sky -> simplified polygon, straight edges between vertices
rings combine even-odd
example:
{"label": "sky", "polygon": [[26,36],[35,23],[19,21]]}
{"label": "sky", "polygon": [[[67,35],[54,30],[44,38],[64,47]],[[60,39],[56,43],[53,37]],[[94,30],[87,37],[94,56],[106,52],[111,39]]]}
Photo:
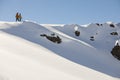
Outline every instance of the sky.
{"label": "sky", "polygon": [[23,18],[23,22],[25,20],[29,20],[37,22],[41,24],[79,24],[96,23],[103,23],[109,21],[115,22],[116,23],[120,22],[120,0],[0,0],[0,21],[15,21],[15,17],[16,13],[17,12],[21,13]]}

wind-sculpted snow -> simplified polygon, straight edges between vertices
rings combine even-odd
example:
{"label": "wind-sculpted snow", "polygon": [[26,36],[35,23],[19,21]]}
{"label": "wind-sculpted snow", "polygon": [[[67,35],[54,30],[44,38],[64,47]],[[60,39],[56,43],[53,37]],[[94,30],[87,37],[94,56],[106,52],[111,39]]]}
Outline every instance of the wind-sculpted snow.
{"label": "wind-sculpted snow", "polygon": [[[115,28],[110,27],[108,23],[105,23],[99,26],[95,24],[90,24],[85,27],[78,25],[62,25],[57,26],[55,25],[40,25],[34,22],[24,21],[24,22],[0,22],[0,38],[2,39],[0,41],[2,42],[0,43],[1,53],[5,53],[5,54],[0,54],[2,56],[0,58],[1,62],[2,60],[5,60],[4,58],[1,58],[6,56],[9,58],[7,59],[8,61],[5,61],[9,66],[15,65],[15,67],[12,68],[8,68],[8,70],[5,71],[5,73],[12,73],[11,71],[12,71],[11,69],[13,69],[16,68],[17,71],[15,71],[13,70],[13,75],[15,72],[20,71],[20,73],[16,74],[15,76],[18,76],[19,74],[22,74],[24,71],[33,72],[35,74],[29,73],[29,75],[37,74],[32,78],[31,77],[29,78],[26,76],[23,75],[22,76],[25,76],[20,79],[19,80],[26,80],[26,79],[33,80],[33,78],[37,79],[37,77],[38,77],[38,80],[40,79],[43,79],[43,80],[50,80],[49,78],[51,78],[52,80],[55,80],[58,79],[58,80],[93,80],[95,76],[95,79],[97,79],[97,80],[116,80],[120,78],[120,62],[112,56],[110,52],[114,46],[116,40],[119,40],[119,37],[110,35],[110,32],[116,31],[119,32],[120,29],[117,27],[117,24]],[[54,33],[57,35],[62,39],[62,43],[59,44],[56,44],[40,36],[42,34],[50,35]],[[0,70],[3,70],[7,69],[7,67],[6,64],[4,64],[4,62],[1,64],[0,65],[4,65],[4,66],[0,67]],[[74,31],[75,31],[75,29],[79,30],[80,31],[80,36],[75,36]],[[42,73],[40,71],[43,70],[43,72],[45,70],[45,73],[43,73],[43,75],[44,77],[41,77],[40,78],[38,76],[42,75]],[[95,40],[94,41],[92,41],[90,39],[91,36],[94,36],[95,37]],[[44,69],[48,69],[48,71],[52,71],[53,70],[52,74]],[[58,73],[57,78],[54,77],[56,75],[55,73]],[[18,66],[21,66],[19,67],[20,70],[17,70]],[[28,66],[31,66],[30,68],[26,69]],[[47,76],[49,76],[48,78],[45,78],[45,75]],[[83,67],[85,67],[85,69],[82,70]],[[67,77],[71,75],[71,77],[70,78]],[[0,75],[1,73],[4,73],[4,71],[3,72],[0,72]],[[64,78],[59,78],[62,77],[64,75]],[[27,72],[24,74],[27,75]],[[32,65],[36,65],[32,67]],[[37,73],[39,73],[40,75],[38,75]],[[75,28],[75,27],[78,27],[78,28]],[[8,64],[8,63],[11,63],[11,64]],[[14,64],[14,63],[17,63],[17,64]],[[50,66],[47,68],[47,66]],[[32,68],[32,70],[29,69]],[[34,70],[34,68],[37,68]],[[48,73],[48,74],[45,74],[45,73]],[[51,74],[51,77],[49,75]],[[16,61],[14,61],[15,59]],[[31,64],[30,62],[32,62]],[[42,64],[44,64],[43,66]],[[44,66],[45,68],[43,68]],[[64,72],[65,74],[63,74]],[[17,63],[18,60],[18,63]],[[99,79],[96,78],[99,78]],[[119,34],[120,35],[120,33]],[[25,62],[24,61],[25,60]],[[37,70],[38,69],[38,71]],[[17,78],[16,78],[18,80]]]}

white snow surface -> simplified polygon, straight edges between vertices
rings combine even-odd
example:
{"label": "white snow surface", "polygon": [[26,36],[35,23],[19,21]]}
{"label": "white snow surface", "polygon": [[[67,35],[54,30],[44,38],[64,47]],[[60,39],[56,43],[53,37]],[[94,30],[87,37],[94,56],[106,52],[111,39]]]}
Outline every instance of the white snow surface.
{"label": "white snow surface", "polygon": [[[0,80],[120,80],[120,61],[113,57],[110,52],[116,43],[117,41],[120,45],[120,25],[109,22],[103,23],[103,24],[99,26],[94,23],[87,25],[69,24],[71,25],[57,24],[39,24],[35,22],[30,21],[18,22],[5,22],[1,21],[0,24]],[[57,44],[52,42],[48,40],[44,37],[39,36],[42,34],[52,35],[50,34],[54,33],[59,36],[62,40],[62,44]],[[80,31],[80,35],[79,37],[74,34],[75,30],[76,30]],[[115,35],[117,36],[110,35],[111,32],[117,32],[119,36]],[[94,36],[95,41],[91,41],[89,37]],[[111,27],[110,28],[110,24],[114,24],[115,28]]]}

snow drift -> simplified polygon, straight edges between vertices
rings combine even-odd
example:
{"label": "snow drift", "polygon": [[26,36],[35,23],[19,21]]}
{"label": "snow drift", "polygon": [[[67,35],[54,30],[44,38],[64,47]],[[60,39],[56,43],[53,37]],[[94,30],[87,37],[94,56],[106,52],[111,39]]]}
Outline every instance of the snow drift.
{"label": "snow drift", "polygon": [[[120,62],[112,56],[110,52],[114,46],[116,41],[120,43],[119,41],[120,29],[119,25],[117,24],[112,23],[115,27],[114,28],[110,26],[111,23],[105,23],[101,25],[95,24],[90,24],[85,27],[81,25],[74,24],[70,25],[53,25],[41,24],[41,25],[34,22],[26,21],[22,22],[0,22],[0,80],[53,80],[104,80],[119,80],[120,78]],[[45,34],[50,35],[54,33],[57,35],[62,39],[62,43],[60,44],[56,44],[40,36],[40,34]],[[74,32],[76,28],[77,25],[77,30],[81,31],[80,32],[80,36],[75,36]],[[117,35],[110,35],[111,32],[116,32],[119,34]],[[91,41],[90,38],[92,36],[94,37],[94,41]]]}

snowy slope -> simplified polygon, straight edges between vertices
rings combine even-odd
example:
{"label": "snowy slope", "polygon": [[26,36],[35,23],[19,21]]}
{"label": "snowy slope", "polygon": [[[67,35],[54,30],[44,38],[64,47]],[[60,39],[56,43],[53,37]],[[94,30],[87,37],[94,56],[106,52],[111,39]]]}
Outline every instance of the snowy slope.
{"label": "snowy slope", "polygon": [[[86,26],[88,27],[83,27],[79,25],[55,25],[51,24],[51,25],[44,24],[40,25],[34,22],[26,21],[22,22],[0,22],[0,75],[0,80],[41,80],[39,79],[46,80],[96,80],[119,80],[120,78],[120,62],[111,55],[110,51],[114,45],[116,40],[120,39],[119,38],[118,36],[112,36],[108,34],[112,31],[115,31],[120,32],[120,30],[117,26],[114,28],[109,27],[109,23],[104,23],[102,27],[99,27],[95,24],[90,24]],[[50,35],[51,33],[55,33],[61,37],[62,39],[62,43],[60,44],[56,44],[39,35],[44,33]],[[76,37],[74,34],[74,28],[77,26],[81,33],[80,37]],[[89,38],[92,35],[96,36],[94,42],[90,41]],[[109,43],[106,46],[105,43]],[[96,31],[98,34],[96,35]]]}
{"label": "snowy slope", "polygon": [[[73,37],[83,41],[93,46],[97,47],[97,48],[102,50],[104,49],[108,51],[110,51],[113,46],[114,45],[116,40],[120,38],[119,36],[113,36],[109,34],[112,32],[118,32],[120,36],[120,29],[117,25],[115,28],[110,27],[109,24],[111,23],[105,23],[101,25],[103,26],[99,26],[94,23],[94,24],[92,23],[88,25],[86,25],[86,27],[78,25],[74,24],[76,25],[71,24],[73,25],[66,25],[62,27],[54,27],[58,30],[61,31],[66,34]],[[76,37],[74,33],[75,29],[75,27],[78,27],[78,31],[82,32],[81,33],[80,37]],[[94,36],[95,39],[96,40],[92,42],[90,39],[91,36]]]}

